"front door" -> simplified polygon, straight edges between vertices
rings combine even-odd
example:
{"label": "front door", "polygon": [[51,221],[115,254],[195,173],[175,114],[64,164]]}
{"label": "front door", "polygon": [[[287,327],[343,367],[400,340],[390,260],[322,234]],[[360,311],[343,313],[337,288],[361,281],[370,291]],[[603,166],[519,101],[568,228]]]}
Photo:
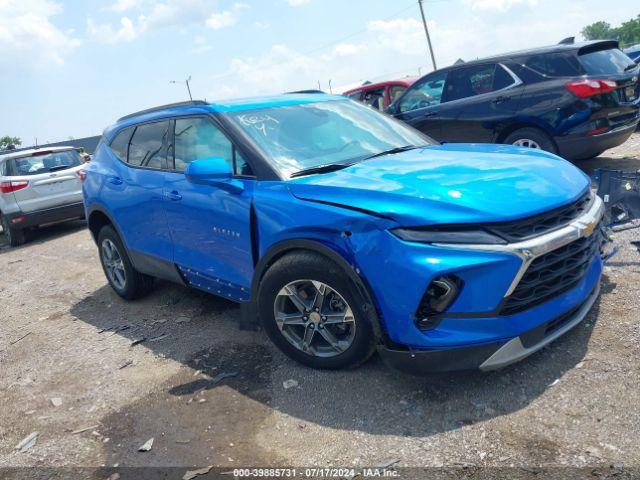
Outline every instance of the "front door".
{"label": "front door", "polygon": [[[164,188],[164,203],[173,244],[173,258],[185,278],[195,287],[236,300],[244,300],[248,298],[253,269],[251,234],[251,205],[255,180],[251,178],[249,168],[231,142],[209,116],[177,118],[173,123],[173,143],[170,147],[169,162],[173,162],[173,169],[167,173]],[[238,175],[233,179],[215,184],[198,184],[190,182],[183,173],[190,162],[209,157],[221,157],[228,161],[232,170]]]}
{"label": "front door", "polygon": [[442,139],[442,124],[441,119],[443,112],[448,109],[441,104],[441,100],[448,72],[446,71],[439,71],[431,74],[420,80],[415,84],[399,99],[395,114],[397,118],[409,124],[415,128],[437,140]]}

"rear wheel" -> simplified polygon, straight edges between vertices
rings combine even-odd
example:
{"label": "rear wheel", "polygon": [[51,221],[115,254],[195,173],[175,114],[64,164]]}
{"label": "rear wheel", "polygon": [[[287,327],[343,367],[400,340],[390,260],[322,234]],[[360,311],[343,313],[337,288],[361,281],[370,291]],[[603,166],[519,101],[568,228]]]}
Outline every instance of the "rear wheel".
{"label": "rear wheel", "polygon": [[362,308],[365,302],[340,267],[326,258],[314,252],[301,251],[289,254],[277,261],[265,275],[261,283],[258,300],[260,319],[267,334],[280,350],[291,358],[312,368],[333,369],[354,367],[366,361],[374,351],[375,341],[373,330]]}
{"label": "rear wheel", "polygon": [[514,131],[505,138],[504,143],[522,147],[544,150],[552,153],[557,154],[557,149],[551,138],[544,132],[536,128],[526,127]]}
{"label": "rear wheel", "polygon": [[17,228],[11,227],[8,218],[3,215],[1,221],[4,234],[6,239],[10,246],[15,247],[19,246],[25,243],[25,234],[24,230]]}
{"label": "rear wheel", "polygon": [[110,226],[104,226],[100,231],[98,237],[98,245],[102,267],[109,283],[118,295],[128,300],[132,300],[143,296],[150,291],[153,283],[153,278],[138,272],[133,266],[125,247],[116,231]]}

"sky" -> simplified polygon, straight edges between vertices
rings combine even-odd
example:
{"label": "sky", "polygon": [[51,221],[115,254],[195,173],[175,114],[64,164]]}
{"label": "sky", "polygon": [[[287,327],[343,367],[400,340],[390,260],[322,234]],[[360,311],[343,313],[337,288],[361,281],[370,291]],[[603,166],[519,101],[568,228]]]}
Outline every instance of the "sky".
{"label": "sky", "polygon": [[[432,69],[416,0],[0,0],[0,135],[21,136],[24,145],[50,142],[99,134],[120,116],[148,107],[189,99],[183,80],[190,76],[193,98],[210,100],[261,95],[318,87],[335,92],[367,80],[374,81],[428,73]],[[568,36],[579,36],[582,27],[600,19],[616,25],[640,14],[636,0],[467,0],[423,0],[438,67],[448,66],[459,58],[467,60],[513,50],[553,44]]]}

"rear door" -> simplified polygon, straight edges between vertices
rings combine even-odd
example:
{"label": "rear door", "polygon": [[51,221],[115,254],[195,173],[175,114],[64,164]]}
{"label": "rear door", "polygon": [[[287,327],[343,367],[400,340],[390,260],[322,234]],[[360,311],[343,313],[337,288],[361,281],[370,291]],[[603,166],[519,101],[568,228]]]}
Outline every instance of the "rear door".
{"label": "rear door", "polygon": [[163,204],[163,188],[165,179],[166,156],[170,121],[162,120],[138,125],[121,130],[110,143],[110,150],[114,158],[112,169],[104,172],[105,176],[103,196],[109,196],[109,208],[123,234],[123,238],[133,255],[143,254],[148,257],[139,259],[149,261],[151,256],[171,262],[172,252],[172,245]]}
{"label": "rear door", "polygon": [[442,101],[450,108],[450,115],[443,119],[443,141],[464,143],[471,142],[489,143],[494,141],[501,125],[508,124],[517,110],[518,104],[523,91],[520,80],[502,65],[495,63],[483,64],[457,68],[450,72]]}
{"label": "rear door", "polygon": [[82,202],[82,186],[78,171],[82,169],[84,162],[78,151],[71,149],[62,151],[40,151],[31,156],[14,158],[9,160],[8,167],[9,180],[13,182],[24,182],[26,186],[14,190],[14,198],[20,210],[25,213],[29,213]]}
{"label": "rear door", "polygon": [[449,109],[442,104],[442,97],[447,79],[448,70],[435,72],[422,78],[408,89],[398,101],[393,113],[397,118],[404,121],[424,133],[438,140],[442,140],[442,121],[443,115],[448,115]]}

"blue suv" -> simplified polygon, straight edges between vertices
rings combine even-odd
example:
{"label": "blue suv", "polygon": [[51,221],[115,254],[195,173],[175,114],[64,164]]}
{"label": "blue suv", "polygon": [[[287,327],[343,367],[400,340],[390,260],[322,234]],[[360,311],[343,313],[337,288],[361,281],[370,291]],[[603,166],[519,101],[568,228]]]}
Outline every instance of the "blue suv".
{"label": "blue suv", "polygon": [[524,358],[574,327],[583,319],[597,298],[602,267],[600,256],[602,201],[590,191],[588,177],[569,163],[547,152],[505,145],[455,144],[441,145],[416,130],[384,114],[342,97],[312,93],[213,103],[198,101],[164,106],[124,117],[106,130],[86,173],[84,199],[89,228],[98,246],[101,262],[111,287],[124,299],[134,299],[150,291],[154,276],[240,302],[242,323],[247,327],[258,323],[285,355],[316,369],[358,366],[378,350],[390,365],[413,372],[499,368]]}

